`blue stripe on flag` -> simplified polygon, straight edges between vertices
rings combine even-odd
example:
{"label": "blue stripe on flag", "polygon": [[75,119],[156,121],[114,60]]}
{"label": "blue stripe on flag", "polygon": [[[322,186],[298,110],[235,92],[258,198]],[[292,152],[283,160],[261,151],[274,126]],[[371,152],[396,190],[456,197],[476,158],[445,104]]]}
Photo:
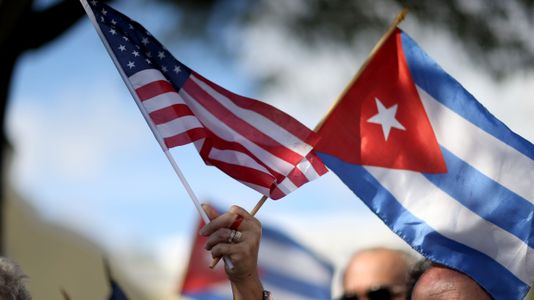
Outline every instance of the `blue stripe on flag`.
{"label": "blue stripe on flag", "polygon": [[290,246],[304,253],[313,258],[315,262],[321,265],[324,270],[330,274],[330,278],[334,272],[333,266],[304,246],[282,232],[271,227],[265,226],[262,229],[263,239],[269,239],[269,243],[277,243],[282,244],[286,247]]}
{"label": "blue stripe on flag", "polygon": [[265,285],[276,287],[276,289],[285,290],[289,293],[295,294],[304,297],[311,299],[331,299],[331,292],[330,285],[324,286],[320,286],[309,283],[287,275],[282,272],[277,271],[273,269],[268,269],[264,267],[261,271],[261,275],[262,281]]}
{"label": "blue stripe on flag", "polygon": [[428,180],[469,209],[486,220],[498,226],[511,233],[531,246],[534,246],[534,241],[530,240],[531,227],[528,224],[532,223],[532,204],[523,198],[481,173],[470,165],[459,158],[442,146],[441,150],[448,169],[448,173],[442,174],[423,174]]}
{"label": "blue stripe on flag", "polygon": [[529,158],[534,160],[534,149],[528,141],[513,132],[504,124],[496,118],[486,109],[468,92],[453,78],[448,74],[427,55],[408,35],[402,32],[402,43],[405,57],[413,79],[417,85],[441,103],[461,116],[482,129],[515,149]]}
{"label": "blue stripe on flag", "polygon": [[[349,164],[332,156],[322,153],[318,153],[323,162],[369,207],[398,235],[402,238],[416,250],[431,260],[469,274],[480,284],[497,299],[523,299],[529,289],[528,285],[524,283],[505,268],[490,257],[460,243],[445,237],[407,210],[368,172],[362,166]],[[519,287],[515,290],[508,289],[510,286]]]}

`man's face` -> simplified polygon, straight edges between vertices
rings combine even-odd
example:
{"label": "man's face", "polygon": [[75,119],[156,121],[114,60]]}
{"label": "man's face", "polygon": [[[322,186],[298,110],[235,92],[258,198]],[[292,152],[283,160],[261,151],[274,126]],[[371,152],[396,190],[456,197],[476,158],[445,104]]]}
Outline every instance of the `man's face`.
{"label": "man's face", "polygon": [[[344,280],[344,295],[355,295],[353,298],[348,297],[345,299],[371,300],[405,299],[406,288],[406,284],[408,277],[408,265],[403,254],[398,252],[386,249],[377,249],[358,253],[350,262],[346,270]],[[387,290],[389,290],[391,296],[388,296]]]}

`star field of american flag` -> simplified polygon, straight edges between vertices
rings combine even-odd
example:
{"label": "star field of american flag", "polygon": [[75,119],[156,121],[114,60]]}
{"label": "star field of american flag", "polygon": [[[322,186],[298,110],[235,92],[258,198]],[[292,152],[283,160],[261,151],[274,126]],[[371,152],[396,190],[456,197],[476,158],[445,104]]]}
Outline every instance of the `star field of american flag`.
{"label": "star field of american flag", "polygon": [[106,37],[122,68],[128,77],[142,70],[155,68],[161,70],[167,79],[172,82],[175,87],[181,87],[191,73],[190,69],[174,58],[172,54],[141,25],[135,21],[106,5],[94,0],[89,3],[102,32]]}

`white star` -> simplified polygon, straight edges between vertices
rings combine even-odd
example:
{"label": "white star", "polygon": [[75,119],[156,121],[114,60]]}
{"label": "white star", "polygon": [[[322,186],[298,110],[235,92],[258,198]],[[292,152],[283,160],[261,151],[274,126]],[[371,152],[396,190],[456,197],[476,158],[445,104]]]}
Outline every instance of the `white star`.
{"label": "white star", "polygon": [[126,47],[123,45],[121,45],[117,48],[122,52],[126,50]]}
{"label": "white star", "polygon": [[151,64],[151,62],[148,58],[146,59],[144,60],[149,64]]}
{"label": "white star", "polygon": [[112,28],[112,30],[111,28],[109,32],[113,35],[117,34],[116,33],[116,30]]}
{"label": "white star", "polygon": [[396,128],[402,130],[406,130],[404,126],[395,118],[395,115],[398,107],[397,103],[389,108],[385,108],[381,101],[377,98],[375,98],[376,106],[377,104],[378,113],[372,117],[367,120],[367,122],[381,125],[385,140],[387,141],[388,139],[391,128]]}
{"label": "white star", "polygon": [[163,72],[167,72],[168,70],[166,66],[163,66],[162,69]]}
{"label": "white star", "polygon": [[100,19],[102,23],[105,21],[104,17],[102,16],[101,15]]}
{"label": "white star", "polygon": [[130,30],[134,29],[133,25],[129,24],[129,28]]}
{"label": "white star", "polygon": [[147,45],[149,42],[147,37],[144,37],[141,42],[145,45]]}
{"label": "white star", "polygon": [[139,52],[135,50],[132,52],[132,55],[134,55],[134,57],[138,57],[139,56]]}
{"label": "white star", "polygon": [[146,56],[150,58],[152,57],[152,56],[151,52],[146,52]]}
{"label": "white star", "polygon": [[159,51],[158,53],[158,57],[161,59],[165,58],[165,55],[163,51]]}
{"label": "white star", "polygon": [[135,67],[135,66],[134,62],[130,61],[129,61],[127,65],[130,69],[134,67]]}
{"label": "white star", "polygon": [[102,9],[102,14],[105,15],[107,14],[107,10],[106,12],[105,8]]}
{"label": "white star", "polygon": [[118,24],[116,23],[118,22],[113,19],[111,21],[111,23],[114,25]]}
{"label": "white star", "polygon": [[91,3],[93,6],[96,6],[97,2],[96,0],[92,0]]}
{"label": "white star", "polygon": [[181,69],[180,66],[176,66],[175,64],[174,71],[174,72],[178,74],[180,71],[181,73]]}
{"label": "white star", "polygon": [[129,41],[129,38],[125,36],[122,37],[124,41]]}

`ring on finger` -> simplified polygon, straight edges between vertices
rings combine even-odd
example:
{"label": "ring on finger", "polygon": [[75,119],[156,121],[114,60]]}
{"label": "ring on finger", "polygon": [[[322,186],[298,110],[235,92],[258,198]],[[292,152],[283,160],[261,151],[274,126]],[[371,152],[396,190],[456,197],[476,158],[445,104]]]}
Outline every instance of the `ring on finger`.
{"label": "ring on finger", "polygon": [[242,235],[242,232],[238,231],[237,230],[232,240],[233,243],[239,243],[241,239]]}
{"label": "ring on finger", "polygon": [[227,241],[229,242],[227,243],[232,243],[235,236],[237,232],[236,230],[231,230],[230,235]]}
{"label": "ring on finger", "polygon": [[228,239],[228,242],[231,243],[238,243],[240,240],[242,236],[242,233],[236,230],[232,230]]}

